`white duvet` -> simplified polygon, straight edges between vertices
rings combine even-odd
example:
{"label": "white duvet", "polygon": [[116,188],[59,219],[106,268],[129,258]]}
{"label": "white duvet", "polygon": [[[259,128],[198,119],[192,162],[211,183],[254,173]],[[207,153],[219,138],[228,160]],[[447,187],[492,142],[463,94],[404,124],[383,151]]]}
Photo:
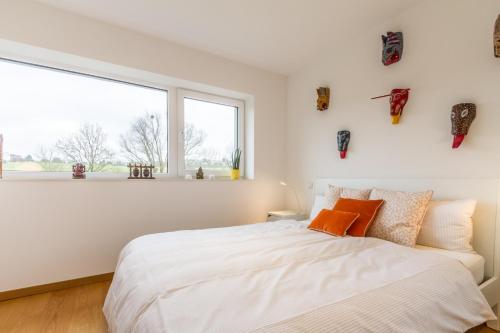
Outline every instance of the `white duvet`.
{"label": "white duvet", "polygon": [[411,332],[462,332],[495,317],[468,270],[455,260],[401,246],[374,238],[339,238],[308,230],[304,222],[283,221],[228,228],[173,232],[143,236],[132,241],[122,250],[113,281],[105,302],[104,311],[111,332],[215,332]]}

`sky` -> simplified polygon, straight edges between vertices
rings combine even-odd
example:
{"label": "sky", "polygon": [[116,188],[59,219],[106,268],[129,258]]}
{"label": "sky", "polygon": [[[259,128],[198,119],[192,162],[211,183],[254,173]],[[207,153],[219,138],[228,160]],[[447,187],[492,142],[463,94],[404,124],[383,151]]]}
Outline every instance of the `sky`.
{"label": "sky", "polygon": [[[147,112],[167,114],[167,101],[168,95],[166,91],[100,79],[0,60],[0,132],[4,137],[4,159],[8,159],[10,154],[25,156],[29,154],[35,158],[41,147],[52,147],[58,139],[66,137],[77,131],[83,123],[98,123],[107,135],[107,145],[120,157],[119,137],[127,132],[133,120],[142,116]],[[229,155],[234,146],[234,126],[235,108],[221,105],[185,99],[185,121],[202,128],[206,134],[204,149],[215,150],[220,155]]]}
{"label": "sky", "polygon": [[185,98],[184,103],[184,118],[185,124],[189,123],[194,125],[197,128],[203,129],[205,135],[205,139],[199,150],[200,154],[195,154],[195,157],[208,156],[212,156],[219,160],[229,159],[235,147],[235,131],[236,115],[237,109],[234,107]]}
{"label": "sky", "polygon": [[25,156],[29,154],[36,155],[41,146],[53,146],[57,140],[76,132],[83,123],[98,123],[107,134],[107,142],[112,149],[119,152],[118,139],[120,135],[127,132],[130,122],[148,112],[162,112],[166,115],[167,105],[167,92],[73,74],[26,65],[0,61],[0,131],[4,136],[4,152]]}

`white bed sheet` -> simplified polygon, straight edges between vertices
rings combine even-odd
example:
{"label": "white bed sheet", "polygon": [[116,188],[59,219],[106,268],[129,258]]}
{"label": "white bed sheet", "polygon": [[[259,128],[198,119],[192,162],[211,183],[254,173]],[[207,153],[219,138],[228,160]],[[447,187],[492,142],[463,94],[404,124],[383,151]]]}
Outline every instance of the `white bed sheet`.
{"label": "white bed sheet", "polygon": [[455,259],[459,261],[470,271],[474,278],[477,284],[483,283],[484,277],[485,259],[477,253],[467,252],[460,252],[430,247],[425,246],[416,244],[416,249],[420,250],[434,253],[445,256],[449,258]]}
{"label": "white bed sheet", "polygon": [[232,332],[341,332],[345,333],[374,332],[461,332],[495,317],[471,275],[458,261],[427,251],[419,251],[374,238],[338,238],[306,229],[306,223],[293,221],[282,221],[238,227],[174,232],[143,236],[129,243],[121,252],[114,278],[105,302],[104,311],[111,332]]}

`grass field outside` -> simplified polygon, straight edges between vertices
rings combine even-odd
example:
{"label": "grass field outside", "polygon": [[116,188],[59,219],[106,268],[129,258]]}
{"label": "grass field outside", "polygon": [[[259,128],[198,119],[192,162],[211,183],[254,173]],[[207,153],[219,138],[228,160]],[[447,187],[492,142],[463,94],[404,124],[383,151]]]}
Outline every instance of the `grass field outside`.
{"label": "grass field outside", "polygon": [[[8,172],[8,171],[21,172],[71,172],[73,163],[61,162],[22,161],[3,161],[3,171]],[[212,172],[216,172],[220,175],[220,171],[229,175],[229,168],[226,164],[219,162],[215,162],[207,160],[186,160],[186,169],[190,173],[195,173],[200,166],[205,170],[207,175]],[[121,173],[128,174],[129,172],[129,167],[125,164],[108,164],[100,171],[97,173]]]}
{"label": "grass field outside", "polygon": [[[37,172],[68,172],[72,171],[72,163],[42,162],[32,161],[28,161],[12,162],[8,161],[4,162],[3,169],[5,171],[14,171]],[[117,165],[107,164],[101,172],[116,173],[127,173],[130,171],[126,165]]]}

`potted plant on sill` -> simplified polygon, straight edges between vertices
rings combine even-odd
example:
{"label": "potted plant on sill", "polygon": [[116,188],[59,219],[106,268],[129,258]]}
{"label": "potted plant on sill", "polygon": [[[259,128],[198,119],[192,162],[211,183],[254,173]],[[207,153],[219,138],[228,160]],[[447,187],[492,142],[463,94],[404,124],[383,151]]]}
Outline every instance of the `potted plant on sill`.
{"label": "potted plant on sill", "polygon": [[240,178],[240,166],[241,150],[237,147],[233,153],[232,152],[231,159],[231,175],[230,173],[231,180],[236,180]]}

